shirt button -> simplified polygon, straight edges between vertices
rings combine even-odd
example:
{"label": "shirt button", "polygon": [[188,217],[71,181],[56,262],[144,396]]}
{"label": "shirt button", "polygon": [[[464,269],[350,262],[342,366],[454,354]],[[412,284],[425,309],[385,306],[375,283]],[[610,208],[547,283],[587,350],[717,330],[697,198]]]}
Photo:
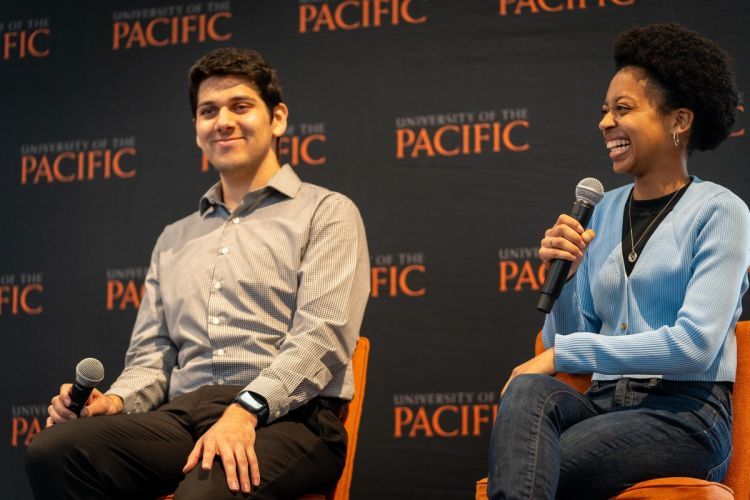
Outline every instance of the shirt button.
{"label": "shirt button", "polygon": [[229,248],[227,247],[222,247],[219,251],[219,252],[221,255],[225,255],[228,254],[229,250]]}
{"label": "shirt button", "polygon": [[217,281],[213,284],[213,288],[216,290],[220,290],[222,286],[221,284],[222,283]]}
{"label": "shirt button", "polygon": [[240,218],[238,217],[234,217],[236,218],[232,219],[232,223],[234,224],[238,224],[240,222]]}
{"label": "shirt button", "polygon": [[275,413],[275,416],[278,418],[280,415],[281,413],[278,409]]}
{"label": "shirt button", "polygon": [[220,324],[221,320],[221,318],[214,316],[210,318],[210,322],[214,325],[216,325]]}
{"label": "shirt button", "polygon": [[223,356],[225,353],[224,349],[219,349],[216,351],[216,355],[219,356]]}
{"label": "shirt button", "polygon": [[223,385],[225,382],[226,381],[222,378],[220,378],[217,380],[217,384],[219,385]]}
{"label": "shirt button", "polygon": [[624,331],[625,330],[627,329],[627,323],[624,323],[624,322],[620,324],[620,329]]}

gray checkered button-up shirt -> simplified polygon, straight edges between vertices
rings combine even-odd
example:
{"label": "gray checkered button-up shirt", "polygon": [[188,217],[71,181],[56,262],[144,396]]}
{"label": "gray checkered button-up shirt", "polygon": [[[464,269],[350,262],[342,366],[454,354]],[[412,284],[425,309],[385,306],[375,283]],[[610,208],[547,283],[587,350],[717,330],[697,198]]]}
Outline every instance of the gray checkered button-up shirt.
{"label": "gray checkered button-up shirt", "polygon": [[264,189],[248,193],[232,214],[222,202],[220,184],[216,184],[201,198],[199,211],[166,227],[156,243],[145,285],[145,293],[139,310],[123,370],[108,392],[122,397],[127,412],[146,412],[177,396],[211,384],[240,385],[267,398],[271,421],[319,395],[351,399],[353,393],[351,357],[357,340],[369,292],[369,259],[364,227],[357,207],[345,196],[301,181],[290,166],[285,164]]}

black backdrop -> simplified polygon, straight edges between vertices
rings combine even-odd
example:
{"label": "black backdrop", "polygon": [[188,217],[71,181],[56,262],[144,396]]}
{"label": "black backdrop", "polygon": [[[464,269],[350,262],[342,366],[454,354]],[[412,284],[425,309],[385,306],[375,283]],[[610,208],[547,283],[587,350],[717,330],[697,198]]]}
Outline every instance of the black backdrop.
{"label": "black backdrop", "polygon": [[[186,70],[198,56],[219,45],[254,47],[278,68],[290,110],[290,130],[281,147],[302,179],[346,193],[360,206],[367,228],[373,268],[373,290],[362,332],[373,344],[353,490],[353,498],[470,498],[474,481],[485,474],[486,449],[497,392],[512,367],[528,358],[543,318],[535,311],[540,263],[534,252],[544,229],[572,204],[573,188],[582,177],[596,176],[610,189],[628,181],[613,174],[597,128],[601,103],[613,71],[611,48],[614,35],[631,25],[676,20],[717,41],[734,56],[740,90],[750,85],[750,56],[747,43],[750,3],[744,1],[628,0],[398,0],[174,1],[141,0],[101,2],[35,0],[0,6],[0,97],[2,104],[0,163],[0,332],[2,336],[1,469],[4,498],[30,498],[21,460],[29,438],[40,429],[49,399],[83,356],[98,356],[107,368],[106,386],[120,371],[151,249],[162,226],[196,209],[199,197],[216,179],[196,149],[186,90]],[[692,174],[724,184],[748,201],[750,187],[745,170],[750,145],[743,105],[734,136],[715,152],[694,155],[690,162]]]}

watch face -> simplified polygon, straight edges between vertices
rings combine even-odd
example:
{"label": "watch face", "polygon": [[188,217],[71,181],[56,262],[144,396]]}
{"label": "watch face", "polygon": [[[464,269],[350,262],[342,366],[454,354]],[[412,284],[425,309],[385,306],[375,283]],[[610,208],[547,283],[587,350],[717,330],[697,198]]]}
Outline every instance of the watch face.
{"label": "watch face", "polygon": [[237,398],[241,404],[249,410],[255,413],[259,412],[263,409],[264,405],[259,401],[254,398],[249,392],[242,392]]}

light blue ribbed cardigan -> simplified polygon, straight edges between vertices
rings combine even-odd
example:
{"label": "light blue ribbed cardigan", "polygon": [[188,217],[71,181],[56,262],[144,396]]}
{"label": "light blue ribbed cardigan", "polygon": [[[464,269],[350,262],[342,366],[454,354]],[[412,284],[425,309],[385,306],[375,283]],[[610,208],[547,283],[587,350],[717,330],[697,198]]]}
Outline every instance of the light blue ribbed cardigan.
{"label": "light blue ribbed cardigan", "polygon": [[596,208],[590,224],[596,234],[575,277],[567,283],[543,327],[543,339],[546,347],[555,346],[555,362],[557,371],[575,373],[594,372],[594,380],[611,380],[626,375],[654,375],[673,380],[718,381],[734,381],[736,369],[736,339],[733,328],[741,312],[741,299],[748,286],[748,268],[750,264],[750,212],[742,200],[724,187],[695,178],[688,189],[647,241],[630,276],[626,276],[621,247],[624,208],[633,184],[608,192]]}

